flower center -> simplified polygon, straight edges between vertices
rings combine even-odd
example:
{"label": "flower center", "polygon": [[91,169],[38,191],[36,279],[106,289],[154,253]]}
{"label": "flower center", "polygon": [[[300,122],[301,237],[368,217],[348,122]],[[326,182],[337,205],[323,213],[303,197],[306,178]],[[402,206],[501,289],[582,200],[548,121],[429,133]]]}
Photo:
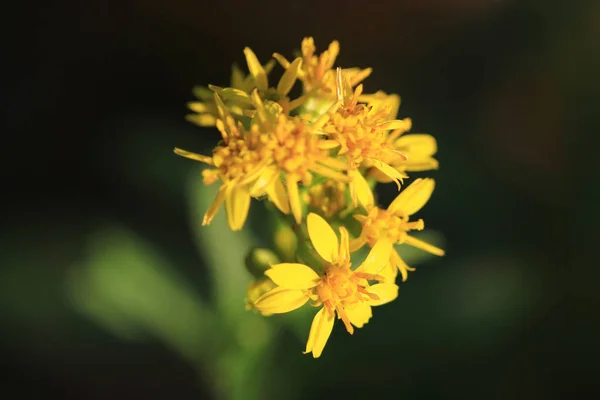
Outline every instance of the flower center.
{"label": "flower center", "polygon": [[386,149],[391,150],[391,146],[387,139],[387,131],[377,127],[384,115],[379,113],[369,117],[370,108],[362,104],[357,104],[350,107],[346,107],[336,114],[334,116],[330,127],[325,127],[325,132],[332,135],[333,139],[339,142],[341,146],[341,150],[340,154],[345,154],[352,166],[355,167],[359,166],[364,160],[376,158]]}
{"label": "flower center", "polygon": [[249,140],[240,138],[230,138],[226,146],[219,146],[214,150],[213,157],[213,161],[217,170],[205,170],[204,175],[205,183],[209,183],[220,176],[225,181],[239,179],[246,175],[256,167],[261,160],[259,152],[253,149],[248,146]]}
{"label": "flower center", "polygon": [[363,227],[362,234],[372,248],[380,238],[385,237],[389,238],[393,242],[399,244],[404,242],[408,231],[413,230],[422,230],[424,226],[423,220],[409,221],[407,216],[400,216],[378,208],[374,208],[369,214],[367,218],[362,223]]}
{"label": "flower center", "polygon": [[312,177],[310,170],[314,165],[316,161],[321,160],[327,156],[326,152],[318,148],[319,140],[318,135],[314,135],[307,131],[305,126],[302,122],[289,119],[282,115],[278,119],[272,136],[266,140],[265,147],[266,151],[265,156],[271,156],[280,169],[288,173],[297,175],[305,184],[310,184]]}
{"label": "flower center", "polygon": [[339,265],[335,264],[331,264],[326,267],[325,274],[320,283],[315,289],[316,294],[319,300],[332,316],[337,310],[338,315],[342,320],[348,332],[352,335],[354,331],[344,307],[351,307],[360,302],[380,299],[377,295],[370,293],[367,289],[369,285],[368,280],[375,280],[382,281],[383,277],[371,274],[355,272],[350,269],[350,264]]}

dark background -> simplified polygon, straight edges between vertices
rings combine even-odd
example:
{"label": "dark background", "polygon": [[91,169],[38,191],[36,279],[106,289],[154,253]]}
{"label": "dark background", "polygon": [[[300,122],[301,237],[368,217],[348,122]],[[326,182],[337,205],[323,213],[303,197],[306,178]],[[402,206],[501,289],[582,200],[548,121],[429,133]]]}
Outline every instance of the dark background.
{"label": "dark background", "polygon": [[[0,351],[3,393],[20,393],[19,398],[120,399],[215,398],[210,362],[198,367],[150,334],[126,340],[75,309],[64,283],[86,258],[86,244],[97,229],[118,224],[149,245],[199,298],[210,304],[209,271],[195,250],[186,195],[189,173],[199,166],[172,153],[173,147],[208,153],[219,137],[215,130],[198,128],[183,120],[193,85],[228,85],[231,62],[244,66],[242,49],[249,45],[264,62],[275,51],[290,57],[304,36],[313,36],[320,52],[334,39],[341,41],[340,65],[375,68],[364,89],[399,93],[403,100],[399,116],[413,118],[413,132],[427,132],[438,138],[440,170],[430,173],[437,181],[436,192],[422,214],[428,226],[443,234],[447,257],[426,261],[402,287],[399,301],[376,312],[374,320],[352,338],[337,328],[321,360],[300,354],[303,344],[283,327],[264,367],[267,391],[260,398],[441,398],[570,398],[575,394],[598,392],[599,321],[598,258],[598,119],[600,79],[600,1],[581,1],[435,0],[346,2],[206,2],[189,0],[69,1],[19,5],[6,12],[3,85],[1,105],[5,134],[2,162],[4,213],[0,235]],[[286,377],[282,382],[269,381],[270,370]],[[391,200],[391,192],[381,191],[382,202]]]}

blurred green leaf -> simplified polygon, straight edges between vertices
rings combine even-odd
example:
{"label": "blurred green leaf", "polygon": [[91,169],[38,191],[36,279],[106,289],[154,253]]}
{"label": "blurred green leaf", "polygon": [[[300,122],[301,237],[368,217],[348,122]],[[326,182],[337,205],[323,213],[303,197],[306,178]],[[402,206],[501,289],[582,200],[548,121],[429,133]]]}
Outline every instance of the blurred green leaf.
{"label": "blurred green leaf", "polygon": [[143,240],[122,227],[111,227],[100,231],[90,237],[87,249],[87,257],[82,264],[74,267],[68,281],[68,291],[73,305],[80,311],[116,335],[130,339],[139,337],[140,332],[148,333],[164,341],[184,357],[196,361],[210,349],[210,338],[214,336],[214,319],[210,312],[193,291],[185,285],[170,266]]}

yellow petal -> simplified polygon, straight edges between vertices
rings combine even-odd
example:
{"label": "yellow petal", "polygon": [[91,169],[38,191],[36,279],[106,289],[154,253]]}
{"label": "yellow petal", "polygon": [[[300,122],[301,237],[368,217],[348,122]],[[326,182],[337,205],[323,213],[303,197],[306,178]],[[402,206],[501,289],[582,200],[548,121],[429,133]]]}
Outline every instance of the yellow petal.
{"label": "yellow petal", "polygon": [[387,121],[379,125],[378,126],[379,129],[390,130],[400,129],[404,129],[407,123],[403,120],[390,120],[392,121]]}
{"label": "yellow petal", "polygon": [[219,95],[217,90],[211,85],[209,85],[215,92],[213,96],[215,101],[220,118],[224,121],[229,117],[230,117],[230,114],[228,109],[223,102]]}
{"label": "yellow petal", "polygon": [[189,102],[188,101],[187,106],[190,110],[195,112],[198,113],[202,113],[211,112],[211,107],[209,107],[207,103],[199,102]]}
{"label": "yellow petal", "polygon": [[211,127],[215,126],[216,122],[216,116],[215,116],[211,114],[189,114],[185,116],[186,120],[202,127]]}
{"label": "yellow petal", "polygon": [[374,199],[373,194],[370,187],[368,183],[361,173],[356,169],[348,170],[348,174],[352,180],[350,186],[351,192],[351,196],[354,202],[355,198],[362,206],[368,209],[374,205]]}
{"label": "yellow petal", "polygon": [[318,274],[308,266],[298,263],[281,263],[270,266],[272,267],[264,272],[271,280],[281,287],[288,289],[308,289],[317,286],[321,280]]}
{"label": "yellow petal", "polygon": [[289,200],[283,184],[280,178],[276,178],[267,188],[267,194],[269,198],[281,212],[285,214],[289,214],[290,210]]}
{"label": "yellow petal", "polygon": [[[250,97],[247,92],[242,90],[229,87],[228,88],[224,88],[213,85],[209,85],[210,89],[215,91],[219,98],[228,101],[234,101],[239,103],[243,103],[248,105],[252,104]],[[226,113],[224,112],[220,115],[223,117]],[[223,105],[221,109],[225,106]]]}
{"label": "yellow petal", "polygon": [[334,113],[339,109],[342,104],[342,102],[341,101],[337,101],[331,105],[329,109],[313,122],[312,126],[314,129],[315,133],[320,129],[322,129],[325,124],[330,121],[331,118]]}
{"label": "yellow petal", "polygon": [[221,134],[224,142],[227,143],[229,142],[229,130],[225,125],[223,121],[219,119],[215,120],[215,125],[217,129]]}
{"label": "yellow petal", "polygon": [[[330,140],[326,139],[328,140],[321,140],[319,143],[319,148],[323,150],[332,150],[330,149],[336,148],[340,146],[339,142],[338,142],[334,140]],[[342,163],[342,168],[344,168],[346,164],[347,163]]]}
{"label": "yellow petal", "polygon": [[174,152],[178,155],[191,159],[205,163],[210,165],[214,165],[212,158],[207,156],[202,155],[186,151],[178,148],[174,148]]}
{"label": "yellow petal", "polygon": [[229,226],[233,231],[237,231],[241,230],[247,218],[251,197],[246,186],[231,184],[225,194],[225,207]]}
{"label": "yellow petal", "polygon": [[308,294],[302,290],[295,290],[280,288],[275,288],[264,294],[257,299],[254,305],[258,310],[264,313],[277,314],[289,312],[299,308],[305,304],[309,299]]}
{"label": "yellow petal", "polygon": [[278,177],[278,168],[264,168],[254,183],[250,192],[251,197],[257,197],[261,195],[265,192],[267,187],[272,184],[274,180]]}
{"label": "yellow petal", "polygon": [[[391,94],[387,96],[384,102],[387,107],[389,107],[389,111],[388,118],[392,119],[396,119],[400,105],[401,100],[399,96],[396,94]],[[406,129],[406,122],[404,126],[400,129]]]}
{"label": "yellow petal", "polygon": [[304,354],[312,352],[313,357],[316,358],[320,357],[330,335],[332,331],[334,323],[334,316],[328,312],[324,307],[315,316],[311,325],[309,336]]}
{"label": "yellow petal", "polygon": [[205,87],[199,86],[195,86],[193,89],[194,96],[195,96],[202,100],[207,101],[211,100],[213,97],[213,92],[207,88]]}
{"label": "yellow petal", "polygon": [[400,271],[402,278],[403,283],[407,280],[408,276],[408,271],[414,271],[414,268],[409,267],[400,256],[396,250],[394,248],[394,250],[391,257],[392,261],[392,266],[395,272]]}
{"label": "yellow petal", "polygon": [[277,91],[281,96],[286,96],[292,88],[296,80],[297,76],[298,69],[300,68],[302,62],[302,58],[296,58],[286,70],[279,82],[277,87]]}
{"label": "yellow petal", "polygon": [[350,78],[350,84],[351,86],[355,86],[362,81],[368,77],[372,72],[372,68],[365,68],[367,69],[360,70],[352,75]]}
{"label": "yellow petal", "polygon": [[371,274],[378,274],[386,265],[389,261],[393,247],[392,242],[386,238],[380,238],[370,251],[364,262],[355,270],[358,272],[363,272]]}
{"label": "yellow petal", "polygon": [[266,73],[262,66],[258,60],[255,54],[250,48],[246,47],[244,51],[250,73],[254,77],[257,88],[261,91],[265,91],[268,87],[268,83]]}
{"label": "yellow petal", "polygon": [[434,170],[439,168],[439,162],[435,158],[429,157],[416,157],[410,156],[408,160],[401,163],[400,167],[404,168],[404,170],[409,171],[418,172],[423,171]]}
{"label": "yellow petal", "polygon": [[397,185],[399,191],[400,189],[400,182],[402,182],[404,175],[394,168],[393,167],[378,160],[373,160],[374,166],[382,172],[393,180],[394,180]]}
{"label": "yellow petal", "polygon": [[349,261],[350,259],[349,242],[349,236],[348,232],[346,228],[342,226],[342,227],[339,228],[340,232],[340,243],[339,256],[339,260],[344,260]]}
{"label": "yellow petal", "polygon": [[240,184],[246,186],[253,184],[264,172],[268,163],[268,159],[264,159],[244,175],[239,181]]}
{"label": "yellow petal", "polygon": [[301,201],[298,188],[298,183],[297,178],[293,175],[288,175],[286,180],[287,186],[287,193],[288,195],[292,213],[294,216],[296,223],[300,224],[302,220],[302,210]]}
{"label": "yellow petal", "polygon": [[337,257],[339,249],[338,246],[338,240],[334,231],[328,223],[320,216],[314,213],[310,213],[307,218],[307,226],[309,237],[317,253],[325,260],[332,263]]}
{"label": "yellow petal", "polygon": [[433,156],[437,151],[437,144],[436,140],[433,136],[425,134],[409,134],[411,135],[402,136],[394,142],[394,147],[405,153],[410,153],[413,157],[424,156]]}
{"label": "yellow petal", "polygon": [[330,69],[332,68],[339,53],[340,49],[339,42],[335,40],[330,43],[330,44],[328,48],[328,57],[327,61],[325,65],[325,69]]}
{"label": "yellow petal", "polygon": [[398,150],[392,149],[386,149],[381,151],[379,157],[381,161],[389,165],[394,165],[396,166],[402,164],[403,167],[409,158],[406,154],[403,153]]}
{"label": "yellow petal", "polygon": [[366,241],[361,235],[361,237],[354,239],[350,240],[349,247],[350,252],[354,252],[360,249],[366,242]]}
{"label": "yellow petal", "polygon": [[391,283],[379,283],[369,287],[368,290],[369,292],[378,296],[380,300],[370,300],[369,303],[372,306],[376,306],[388,303],[396,299],[398,295],[398,291],[399,287],[395,284]]}
{"label": "yellow petal", "polygon": [[[351,97],[352,100],[351,101],[355,103],[358,101],[358,97],[362,94],[364,87],[361,83],[360,85],[358,85],[354,91],[354,92]],[[348,87],[348,90],[350,94],[351,92],[351,87]]]}
{"label": "yellow petal", "polygon": [[241,69],[235,64],[232,66],[231,85],[232,87],[238,89],[243,89],[244,85],[245,76]]}
{"label": "yellow petal", "polygon": [[276,63],[276,61],[272,59],[271,58],[263,67],[264,69],[266,74],[268,75],[273,69]]}
{"label": "yellow petal", "polygon": [[305,37],[302,42],[301,45],[301,51],[303,55],[303,56],[307,58],[312,56],[316,50],[313,37]]}
{"label": "yellow petal", "polygon": [[349,180],[347,176],[337,171],[331,169],[319,164],[312,164],[311,170],[318,174],[333,180],[344,182],[346,182]]}
{"label": "yellow petal", "polygon": [[[255,81],[254,77],[250,74],[244,78],[244,79],[243,83],[241,87],[237,87],[235,88],[241,89],[248,93],[250,93],[255,87]],[[265,65],[264,63],[263,68],[267,76],[272,70],[276,63],[275,60],[270,59]]]}
{"label": "yellow petal", "polygon": [[374,167],[369,169],[368,174],[369,177],[374,179],[378,182],[383,183],[388,183],[393,181],[391,178],[377,168]]}
{"label": "yellow petal", "polygon": [[435,255],[439,256],[443,256],[445,253],[445,251],[437,247],[414,237],[407,235],[404,243],[423,250]]}
{"label": "yellow petal", "polygon": [[217,213],[219,209],[225,198],[225,194],[228,188],[223,184],[219,189],[219,190],[215,198],[209,207],[203,218],[202,225],[209,225]]}
{"label": "yellow petal", "polygon": [[372,310],[370,305],[363,302],[359,302],[351,309],[346,308],[346,313],[351,323],[358,328],[362,328],[370,319],[372,316]]}
{"label": "yellow petal", "polygon": [[[307,100],[311,98],[312,93],[311,92],[307,92],[301,96],[289,102],[288,109],[291,111],[304,104]],[[298,76],[299,74],[300,76],[300,70],[299,72]]]}
{"label": "yellow petal", "polygon": [[253,103],[256,108],[259,120],[264,127],[269,128],[271,121],[271,116],[267,111],[263,102],[259,94],[257,89],[252,91],[251,96]]}
{"label": "yellow petal", "polygon": [[290,64],[289,62],[285,57],[278,53],[273,53],[273,58],[275,58],[280,65],[285,69],[289,68]]}
{"label": "yellow petal", "polygon": [[386,265],[378,274],[384,278],[384,282],[388,282],[392,283],[394,282],[396,278],[398,273],[398,269],[394,263],[390,261]]}
{"label": "yellow petal", "polygon": [[427,202],[431,196],[435,186],[435,181],[429,177],[424,179],[418,179],[405,188],[388,207],[388,211],[395,214],[403,213],[407,215],[412,215],[421,209]]}

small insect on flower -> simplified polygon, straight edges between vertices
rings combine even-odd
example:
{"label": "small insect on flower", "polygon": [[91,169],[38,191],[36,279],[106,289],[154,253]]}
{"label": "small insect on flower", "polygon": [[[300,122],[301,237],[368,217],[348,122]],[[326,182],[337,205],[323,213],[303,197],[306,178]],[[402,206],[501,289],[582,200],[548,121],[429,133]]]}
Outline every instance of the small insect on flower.
{"label": "small insect on flower", "polygon": [[406,155],[399,151],[388,141],[389,131],[400,128],[405,127],[406,121],[390,119],[390,116],[394,109],[394,104],[381,101],[373,105],[365,104],[358,102],[362,95],[363,87],[361,83],[354,91],[349,82],[343,75],[342,69],[338,68],[337,73],[337,89],[339,106],[329,115],[324,116],[315,123],[330,140],[336,144],[338,157],[345,158],[351,178],[350,187],[353,203],[356,206],[359,199],[355,194],[361,182],[357,182],[358,176],[362,175],[359,169],[367,167],[374,167],[391,180],[395,181],[400,190],[400,183],[406,176],[390,165],[403,162],[407,159]]}

